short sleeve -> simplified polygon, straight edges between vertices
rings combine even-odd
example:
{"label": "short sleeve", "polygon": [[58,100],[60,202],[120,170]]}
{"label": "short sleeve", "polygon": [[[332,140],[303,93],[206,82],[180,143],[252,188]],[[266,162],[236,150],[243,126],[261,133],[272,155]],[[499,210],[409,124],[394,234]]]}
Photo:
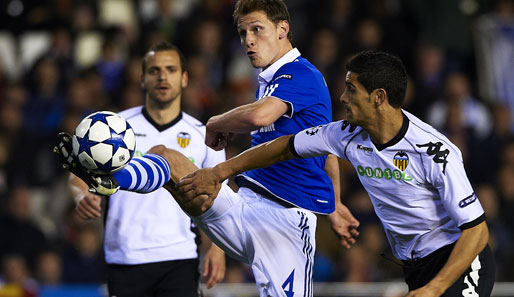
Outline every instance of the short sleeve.
{"label": "short sleeve", "polygon": [[306,129],[298,133],[294,137],[294,141],[290,144],[291,150],[297,157],[305,158],[332,154],[344,158],[342,153],[344,150],[344,142],[336,141],[339,139],[344,138],[345,134],[341,128],[344,123],[345,122],[339,121]]}
{"label": "short sleeve", "polygon": [[425,165],[428,170],[429,177],[433,184],[437,189],[444,205],[449,214],[459,227],[475,220],[483,215],[484,211],[468,179],[460,152],[457,147],[440,142],[427,142],[429,143],[417,145],[428,152],[425,156],[426,160]]}
{"label": "short sleeve", "polygon": [[226,157],[225,150],[216,151],[206,146],[207,153],[203,163],[202,164],[202,168],[213,167],[220,163],[225,161]]}
{"label": "short sleeve", "polygon": [[[205,146],[206,150],[207,150],[206,157],[203,163],[202,164],[202,168],[214,167],[215,166],[220,163],[225,161],[226,159],[226,155],[225,150],[216,151],[207,146]],[[228,179],[223,182],[228,185]]]}
{"label": "short sleeve", "polygon": [[320,78],[315,75],[312,71],[305,66],[301,64],[290,63],[282,67],[276,74],[273,79],[269,84],[265,92],[263,97],[272,96],[281,100],[290,105],[290,112],[284,116],[291,117],[295,113],[318,103],[319,99],[325,92],[326,85],[324,83],[320,83]]}

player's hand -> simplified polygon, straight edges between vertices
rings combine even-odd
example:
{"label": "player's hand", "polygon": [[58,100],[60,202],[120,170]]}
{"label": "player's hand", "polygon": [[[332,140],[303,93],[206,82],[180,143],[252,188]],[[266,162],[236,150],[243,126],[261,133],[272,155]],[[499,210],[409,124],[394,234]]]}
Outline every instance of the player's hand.
{"label": "player's hand", "polygon": [[217,283],[221,282],[224,278],[226,266],[225,265],[225,254],[219,247],[212,243],[205,255],[204,260],[203,271],[202,276],[206,284],[208,289],[214,287]]}
{"label": "player's hand", "polygon": [[361,223],[352,215],[350,211],[346,206],[342,204],[338,204],[335,211],[328,216],[329,220],[331,224],[331,227],[338,237],[341,243],[344,247],[349,248],[356,242],[356,238],[359,234],[357,229]]}
{"label": "player's hand", "polygon": [[80,218],[86,220],[95,219],[101,216],[101,207],[102,197],[91,193],[86,193],[84,197],[78,200],[76,208],[76,211]]}
{"label": "player's hand", "polygon": [[230,133],[222,132],[215,132],[207,130],[206,133],[205,140],[205,144],[211,148],[217,151],[224,149],[227,145],[229,139],[231,135]]}
{"label": "player's hand", "polygon": [[191,200],[195,199],[198,195],[205,195],[209,198],[206,202],[213,201],[217,196],[221,188],[221,181],[216,172],[215,168],[204,168],[196,171],[184,177],[182,177],[176,185],[181,192],[183,196],[185,196]]}

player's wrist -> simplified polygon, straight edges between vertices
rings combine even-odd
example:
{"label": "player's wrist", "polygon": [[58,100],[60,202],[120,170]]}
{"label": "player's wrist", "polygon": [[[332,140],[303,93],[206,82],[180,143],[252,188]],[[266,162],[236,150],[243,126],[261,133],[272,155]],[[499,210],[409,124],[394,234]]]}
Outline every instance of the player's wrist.
{"label": "player's wrist", "polygon": [[433,292],[436,292],[438,295],[439,296],[443,294],[449,286],[449,285],[446,280],[440,280],[437,278],[435,278],[426,285],[426,288]]}
{"label": "player's wrist", "polygon": [[231,174],[226,166],[222,163],[221,163],[213,167],[213,171],[214,175],[219,183],[220,183],[227,179]]}
{"label": "player's wrist", "polygon": [[81,201],[85,198],[86,194],[84,193],[80,193],[73,195],[73,199],[77,207],[79,205]]}

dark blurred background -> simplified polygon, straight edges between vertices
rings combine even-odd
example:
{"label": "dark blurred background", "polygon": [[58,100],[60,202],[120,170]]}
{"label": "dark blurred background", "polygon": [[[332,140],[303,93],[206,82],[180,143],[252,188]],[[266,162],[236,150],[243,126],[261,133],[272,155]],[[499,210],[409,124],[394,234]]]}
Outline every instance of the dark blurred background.
{"label": "dark blurred background", "polygon": [[[60,131],[72,132],[83,116],[98,110],[118,111],[144,103],[140,85],[141,57],[154,42],[168,40],[176,44],[186,55],[190,81],[183,98],[183,109],[205,123],[209,117],[254,100],[257,70],[252,69],[241,46],[231,17],[235,0],[90,0],[2,0],[0,4],[0,231],[0,296],[11,289],[13,284],[21,285],[24,296],[38,296],[41,287],[77,283],[103,284],[104,280],[102,220],[84,222],[74,214],[74,203],[67,193],[66,175],[51,152],[55,136]],[[344,90],[345,60],[362,49],[379,49],[398,55],[406,64],[410,77],[405,108],[443,132],[461,149],[469,177],[486,212],[491,233],[490,243],[497,259],[497,281],[514,281],[514,125],[512,118],[514,107],[514,0],[285,0],[292,17],[293,45],[323,73],[331,91],[335,120],[345,118],[338,99]],[[340,247],[325,217],[319,217],[314,279],[319,282],[378,282],[402,279],[402,268],[394,262],[383,232],[366,193],[362,188],[351,166],[342,162],[342,198],[361,222],[360,239],[349,251]],[[229,260],[225,282],[252,282],[252,275],[247,266]],[[238,136],[228,145],[227,158],[250,146],[248,136]]]}

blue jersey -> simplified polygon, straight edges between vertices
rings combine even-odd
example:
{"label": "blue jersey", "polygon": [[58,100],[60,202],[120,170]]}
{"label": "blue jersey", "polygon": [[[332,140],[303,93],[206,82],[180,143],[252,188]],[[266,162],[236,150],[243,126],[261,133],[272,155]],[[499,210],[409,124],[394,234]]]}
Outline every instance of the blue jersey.
{"label": "blue jersey", "polygon": [[[331,100],[327,86],[321,73],[308,61],[301,57],[297,49],[293,49],[259,75],[260,83],[260,88],[257,93],[257,99],[272,96],[280,99],[289,105],[290,111],[268,126],[252,132],[252,147],[285,135],[294,134],[306,128],[329,123],[332,118]],[[276,197],[301,207],[315,212],[327,214],[333,212],[335,208],[333,187],[331,180],[324,170],[326,160],[326,156],[303,159],[296,159],[282,162],[266,168],[257,169],[246,172],[237,179],[239,186],[245,186],[249,183],[262,189]]]}

